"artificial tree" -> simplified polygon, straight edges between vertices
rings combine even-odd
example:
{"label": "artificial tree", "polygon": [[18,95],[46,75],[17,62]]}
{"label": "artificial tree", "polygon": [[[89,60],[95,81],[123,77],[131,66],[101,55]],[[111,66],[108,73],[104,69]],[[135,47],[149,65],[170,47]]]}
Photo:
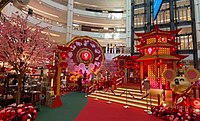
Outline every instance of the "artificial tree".
{"label": "artificial tree", "polygon": [[49,27],[43,27],[39,26],[39,23],[34,25],[29,25],[28,22],[28,16],[19,15],[10,17],[5,16],[6,19],[3,21],[2,19],[0,22],[0,56],[2,61],[10,63],[8,64],[13,67],[13,70],[15,70],[18,76],[18,88],[16,104],[20,104],[21,91],[22,87],[22,83],[24,74],[28,72],[31,66],[32,67],[39,67],[37,66],[43,67],[48,60],[48,58],[53,52],[56,48],[56,44],[52,41],[50,41],[49,36],[47,32],[43,32]]}

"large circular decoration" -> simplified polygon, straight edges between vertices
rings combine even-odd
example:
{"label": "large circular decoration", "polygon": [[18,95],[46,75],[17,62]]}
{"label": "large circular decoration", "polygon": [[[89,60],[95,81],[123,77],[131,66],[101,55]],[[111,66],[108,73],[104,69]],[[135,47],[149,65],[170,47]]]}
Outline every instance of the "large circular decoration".
{"label": "large circular decoration", "polygon": [[94,39],[87,36],[78,36],[71,40],[67,45],[70,49],[68,54],[70,61],[70,62],[74,63],[74,67],[76,65],[78,66],[80,64],[85,64],[85,67],[89,70],[94,72],[98,72],[100,69],[104,61],[104,54],[102,48],[98,42]]}

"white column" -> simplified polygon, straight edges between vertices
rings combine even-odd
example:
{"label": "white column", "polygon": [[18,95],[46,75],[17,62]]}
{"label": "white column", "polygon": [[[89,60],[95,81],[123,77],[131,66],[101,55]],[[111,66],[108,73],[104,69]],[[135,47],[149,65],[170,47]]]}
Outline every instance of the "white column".
{"label": "white column", "polygon": [[68,0],[67,16],[67,31],[66,38],[67,38],[66,42],[67,42],[71,41],[72,37],[72,31],[73,27],[72,29],[73,25],[73,4],[74,0]]}
{"label": "white column", "polygon": [[127,5],[126,14],[126,47],[130,49],[131,45],[131,33],[132,35],[131,30],[131,0],[126,0],[126,4],[127,2],[126,7]]}
{"label": "white column", "polygon": [[13,10],[12,12],[13,4],[14,3],[9,2],[11,3],[9,3],[2,9],[2,13],[6,14],[6,16],[11,17]]}
{"label": "white column", "polygon": [[[196,23],[196,27],[197,31],[196,29],[197,35],[196,33],[197,37],[197,43],[199,47],[200,43],[200,14],[199,16],[200,10],[200,1],[198,0],[194,0],[195,4],[194,2],[195,6],[195,17]],[[198,48],[198,57],[200,57],[200,48]]]}

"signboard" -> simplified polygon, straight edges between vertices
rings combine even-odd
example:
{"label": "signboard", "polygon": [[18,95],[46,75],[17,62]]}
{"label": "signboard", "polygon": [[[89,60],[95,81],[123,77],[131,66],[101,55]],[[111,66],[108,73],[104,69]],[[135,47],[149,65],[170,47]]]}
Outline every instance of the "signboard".
{"label": "signboard", "polygon": [[153,16],[154,20],[155,20],[160,9],[163,2],[163,0],[154,0],[153,5]]}

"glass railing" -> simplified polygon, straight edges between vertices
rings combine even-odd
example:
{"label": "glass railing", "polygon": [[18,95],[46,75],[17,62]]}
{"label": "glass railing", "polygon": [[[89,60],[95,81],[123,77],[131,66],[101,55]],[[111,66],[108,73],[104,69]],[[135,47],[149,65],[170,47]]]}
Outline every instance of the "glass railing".
{"label": "glass railing", "polygon": [[[105,7],[107,6],[103,6],[93,5],[87,4],[76,2],[74,2],[74,8],[82,10],[86,10],[87,8],[93,10],[94,13],[95,11],[98,12],[104,12],[108,11],[106,12],[110,11],[109,12],[113,11],[113,13],[117,12],[113,10],[115,9],[122,10],[124,14],[126,12],[123,7],[119,8],[109,8],[111,7],[107,8]],[[66,0],[51,0],[53,1],[60,4],[67,6],[68,5],[68,1]]]}
{"label": "glass railing", "polygon": [[[67,24],[65,23],[59,22],[48,18],[33,12],[31,15],[32,17],[39,20],[50,24],[53,25],[65,28],[67,27]],[[20,10],[26,14],[29,12],[27,11],[29,10],[25,9]]]}

